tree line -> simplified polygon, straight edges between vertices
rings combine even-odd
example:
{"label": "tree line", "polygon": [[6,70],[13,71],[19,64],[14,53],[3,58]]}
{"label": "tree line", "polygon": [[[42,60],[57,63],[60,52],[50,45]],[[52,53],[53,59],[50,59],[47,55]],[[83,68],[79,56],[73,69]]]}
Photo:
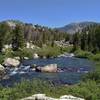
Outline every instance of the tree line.
{"label": "tree line", "polygon": [[6,44],[12,44],[13,51],[14,50],[19,50],[17,49],[25,47],[25,43],[28,42],[30,42],[31,40],[32,43],[41,47],[42,45],[47,43],[51,41],[51,43],[52,45],[55,40],[59,41],[58,40],[68,39],[69,35],[65,33],[57,31],[57,30],[46,27],[43,27],[39,25],[34,25],[34,26],[31,24],[20,23],[16,23],[16,26],[12,26],[14,27],[10,26],[7,22],[4,22],[0,23],[0,51],[2,51],[3,46]]}
{"label": "tree line", "polygon": [[94,53],[99,52],[100,50],[100,25],[91,25],[85,28],[80,32],[75,33],[73,36],[73,40],[74,50],[79,49],[79,48],[86,51],[90,51]]}

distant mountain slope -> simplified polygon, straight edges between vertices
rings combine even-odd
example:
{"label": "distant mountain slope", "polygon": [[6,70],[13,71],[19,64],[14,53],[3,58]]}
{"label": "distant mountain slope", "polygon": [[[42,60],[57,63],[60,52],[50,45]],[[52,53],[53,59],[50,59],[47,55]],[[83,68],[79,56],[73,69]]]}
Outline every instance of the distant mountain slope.
{"label": "distant mountain slope", "polygon": [[82,31],[82,29],[88,27],[86,26],[95,25],[100,25],[100,23],[92,22],[82,22],[78,23],[72,23],[60,28],[55,28],[58,30],[62,32],[66,32],[72,34],[73,34],[79,31]]}

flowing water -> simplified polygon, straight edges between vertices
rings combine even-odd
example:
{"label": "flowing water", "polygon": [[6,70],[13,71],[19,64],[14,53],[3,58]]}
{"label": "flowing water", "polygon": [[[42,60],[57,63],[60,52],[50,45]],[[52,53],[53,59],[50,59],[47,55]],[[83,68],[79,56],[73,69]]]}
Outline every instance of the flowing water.
{"label": "flowing water", "polygon": [[[29,80],[36,78],[40,79],[47,80],[51,81],[56,84],[73,84],[77,83],[81,80],[82,76],[83,75],[89,72],[90,71],[94,70],[93,69],[94,64],[88,60],[86,59],[77,58],[73,57],[60,57],[56,58],[42,59],[37,59],[25,60],[23,61],[19,68],[14,68],[8,69],[7,73],[8,79],[1,80],[0,83],[4,86],[11,86],[15,84],[16,83],[20,82],[22,79]],[[59,68],[66,69],[67,69],[67,71],[54,73],[47,73],[35,72],[30,66],[34,64],[36,64],[38,66],[44,66],[48,64],[55,64],[55,63],[57,64]]]}

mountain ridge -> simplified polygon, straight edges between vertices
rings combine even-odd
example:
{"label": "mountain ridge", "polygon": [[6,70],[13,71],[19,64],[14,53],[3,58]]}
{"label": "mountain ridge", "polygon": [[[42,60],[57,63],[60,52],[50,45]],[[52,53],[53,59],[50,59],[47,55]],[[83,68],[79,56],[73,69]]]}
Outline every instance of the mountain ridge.
{"label": "mountain ridge", "polygon": [[86,21],[83,22],[71,23],[59,28],[55,28],[58,30],[62,32],[66,32],[70,34],[74,34],[74,33],[82,31],[82,29],[83,29],[91,25],[100,25],[100,23],[96,22],[94,22],[90,21],[92,22]]}
{"label": "mountain ridge", "polygon": [[19,20],[4,20],[6,21],[1,21],[0,23],[4,23],[3,22],[8,24],[9,26],[14,27],[16,26],[16,24],[24,25],[27,24],[32,26],[33,27],[40,26],[38,27],[44,28],[48,28],[59,31],[60,32],[65,32],[71,34],[73,34],[77,32],[80,32],[85,28],[91,25],[100,25],[100,23],[98,22],[89,21],[77,22],[70,23],[66,25],[65,25],[62,27],[55,28],[51,28],[49,27],[36,24],[29,23],[23,22]]}

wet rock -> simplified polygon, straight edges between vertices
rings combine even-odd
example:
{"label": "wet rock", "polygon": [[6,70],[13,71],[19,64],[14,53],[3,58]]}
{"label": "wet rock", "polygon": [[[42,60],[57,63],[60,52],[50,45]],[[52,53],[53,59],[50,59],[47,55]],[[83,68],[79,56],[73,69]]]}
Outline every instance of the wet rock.
{"label": "wet rock", "polygon": [[38,65],[34,64],[29,67],[31,68],[36,68],[37,66]]}
{"label": "wet rock", "polygon": [[4,80],[11,78],[7,75],[3,75],[5,76],[1,78]]}
{"label": "wet rock", "polygon": [[57,64],[51,64],[47,65],[43,67],[36,67],[36,71],[41,72],[51,72],[49,73],[57,72]]}
{"label": "wet rock", "polygon": [[41,67],[39,66],[35,68],[36,73],[37,72],[41,72]]}

